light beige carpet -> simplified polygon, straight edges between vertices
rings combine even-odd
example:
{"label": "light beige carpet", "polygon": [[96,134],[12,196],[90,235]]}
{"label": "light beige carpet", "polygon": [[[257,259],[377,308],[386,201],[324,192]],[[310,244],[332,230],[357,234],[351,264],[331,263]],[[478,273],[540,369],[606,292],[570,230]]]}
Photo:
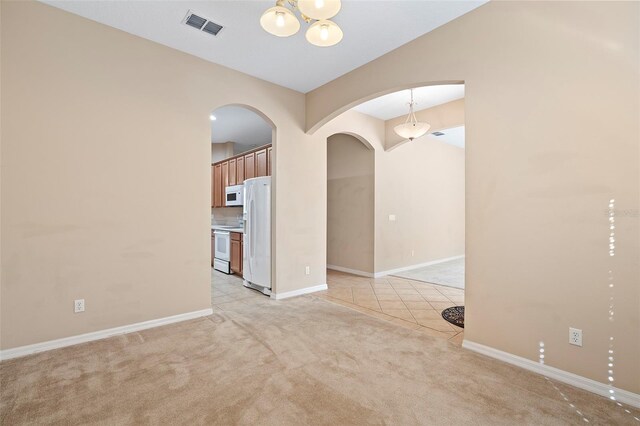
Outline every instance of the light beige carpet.
{"label": "light beige carpet", "polygon": [[[472,353],[447,342],[315,298],[305,297],[279,302],[257,298],[253,304],[236,303],[210,317],[7,361],[0,364],[1,424],[199,424],[294,425],[431,424],[454,425],[467,424],[584,424],[583,416],[593,424],[634,424],[638,411],[629,412],[600,397],[557,383],[558,391],[542,377]],[[570,402],[565,402],[558,392],[563,392]]]}

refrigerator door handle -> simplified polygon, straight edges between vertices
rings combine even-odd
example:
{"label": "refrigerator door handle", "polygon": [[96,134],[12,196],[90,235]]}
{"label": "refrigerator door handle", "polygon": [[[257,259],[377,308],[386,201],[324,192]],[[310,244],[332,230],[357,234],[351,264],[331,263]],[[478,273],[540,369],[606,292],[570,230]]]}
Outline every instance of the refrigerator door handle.
{"label": "refrigerator door handle", "polygon": [[255,223],[256,219],[255,212],[255,201],[252,193],[252,197],[250,202],[250,206],[249,215],[253,223],[252,224],[249,231],[249,239],[250,243],[249,254],[249,267],[253,278],[253,263],[255,259]]}
{"label": "refrigerator door handle", "polygon": [[252,257],[251,253],[253,249],[253,242],[251,238],[251,235],[253,231],[254,223],[252,223],[255,219],[253,215],[250,207],[253,201],[253,187],[250,183],[249,185],[245,185],[245,195],[246,195],[244,208],[246,211],[246,218],[244,224],[244,229],[245,233],[244,236],[246,243],[246,249],[243,255],[247,257],[247,264],[249,271],[249,278],[252,282],[254,280],[252,264]]}

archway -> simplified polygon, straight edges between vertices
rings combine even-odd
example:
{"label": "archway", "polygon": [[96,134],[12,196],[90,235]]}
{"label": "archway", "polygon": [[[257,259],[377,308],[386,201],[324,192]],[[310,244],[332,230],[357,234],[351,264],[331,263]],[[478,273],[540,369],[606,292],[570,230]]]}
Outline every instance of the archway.
{"label": "archway", "polygon": [[[367,94],[364,93],[356,99],[347,101],[340,107],[334,110],[319,111],[313,110],[307,110],[307,134],[313,134],[335,118],[359,105],[371,100],[396,92],[413,88],[422,87],[443,85],[462,84],[466,83],[462,80],[443,80],[439,81],[431,81],[407,83],[388,87],[386,89]],[[319,116],[323,118],[318,119]]]}
{"label": "archway", "polygon": [[347,133],[337,133],[327,138],[327,269],[373,277],[375,260],[374,254],[375,230],[374,216],[375,208],[374,200],[375,196],[375,155],[372,145],[365,139],[357,134],[351,132]]}
{"label": "archway", "polygon": [[[418,117],[430,123],[439,136],[429,134],[411,141],[395,140],[391,146],[386,142],[397,136],[392,132],[397,120],[403,122],[406,115],[406,102],[409,98],[408,89],[392,107],[381,105],[379,110],[368,111],[353,107],[319,129],[319,135],[333,138],[337,130],[350,129],[343,136],[351,135],[354,144],[376,149],[371,153],[374,158],[374,201],[371,209],[374,213],[374,264],[372,269],[334,264],[336,256],[331,257],[332,233],[331,224],[334,217],[349,217],[345,212],[336,212],[332,202],[331,154],[327,154],[327,257],[329,294],[335,289],[335,297],[367,309],[375,310],[404,321],[410,326],[423,326],[447,339],[456,336],[461,341],[460,329],[445,322],[440,315],[443,309],[464,304],[465,207],[465,149],[446,140],[450,129],[464,124],[464,85],[456,84],[457,94],[417,110]],[[341,238],[345,253],[341,253],[340,262],[351,261],[349,251],[359,253],[348,238]],[[367,281],[357,277],[335,274],[332,270],[377,279]],[[433,277],[444,270],[447,276]],[[439,278],[454,278],[446,281],[436,282]],[[403,276],[406,271],[414,276]]]}
{"label": "archway", "polygon": [[212,271],[212,305],[229,302],[244,295],[243,286],[255,289],[267,295],[275,291],[275,271],[273,230],[275,181],[275,153],[276,127],[272,120],[256,108],[245,104],[229,104],[215,108],[210,114],[211,132],[211,218],[212,240],[211,249]]}

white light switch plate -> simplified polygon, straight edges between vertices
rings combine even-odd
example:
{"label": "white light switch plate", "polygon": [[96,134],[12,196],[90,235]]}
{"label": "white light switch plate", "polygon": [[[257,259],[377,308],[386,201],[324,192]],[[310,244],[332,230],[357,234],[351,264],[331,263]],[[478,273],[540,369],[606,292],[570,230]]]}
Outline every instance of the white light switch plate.
{"label": "white light switch plate", "polygon": [[389,221],[392,222],[396,221],[396,215],[394,214],[390,214],[388,217]]}

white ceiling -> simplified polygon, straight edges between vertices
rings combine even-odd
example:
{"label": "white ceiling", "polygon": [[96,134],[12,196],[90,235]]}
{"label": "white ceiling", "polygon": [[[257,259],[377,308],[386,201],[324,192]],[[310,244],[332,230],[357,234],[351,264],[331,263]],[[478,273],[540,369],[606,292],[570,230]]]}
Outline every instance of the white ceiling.
{"label": "white ceiling", "polygon": [[[334,47],[322,48],[310,45],[303,36],[307,26],[304,22],[299,33],[287,38],[279,38],[266,33],[259,25],[260,15],[268,8],[274,5],[276,1],[248,0],[226,0],[200,1],[184,0],[162,1],[74,0],[40,0],[45,3],[202,58],[304,93],[314,89],[436,28],[484,4],[488,0],[466,1],[394,0],[389,1],[343,0],[342,9],[333,20],[340,25],[344,33],[344,40]],[[226,27],[215,37],[181,23],[189,9]]]}
{"label": "white ceiling", "polygon": [[440,131],[445,134],[441,136],[435,136],[432,134],[428,135],[427,137],[432,140],[436,140],[456,146],[460,148],[465,148],[465,126],[460,126],[458,127],[452,128]]}
{"label": "white ceiling", "polygon": [[246,108],[234,106],[227,106],[215,110],[212,114],[216,117],[216,121],[211,121],[212,143],[220,143],[233,142],[248,147],[265,145],[272,142],[272,129],[263,118]]}
{"label": "white ceiling", "polygon": [[[373,99],[354,107],[355,110],[382,120],[388,120],[408,113],[408,104],[410,100],[410,90],[404,90]],[[454,85],[443,85],[420,87],[414,89],[414,99],[416,103],[414,110],[418,111],[459,99],[464,97],[464,84],[456,84]]]}

